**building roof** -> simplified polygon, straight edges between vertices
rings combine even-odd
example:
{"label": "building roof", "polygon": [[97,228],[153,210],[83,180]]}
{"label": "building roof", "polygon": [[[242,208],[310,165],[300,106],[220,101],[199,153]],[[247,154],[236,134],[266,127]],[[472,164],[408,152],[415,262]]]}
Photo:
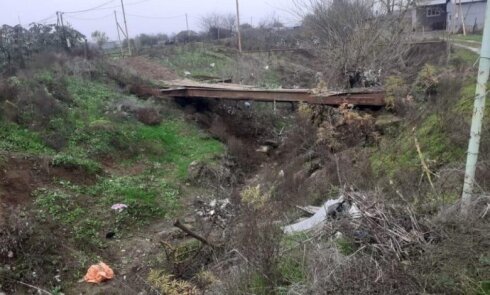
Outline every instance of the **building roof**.
{"label": "building roof", "polygon": [[[416,6],[429,6],[442,5],[452,1],[450,0],[416,0]],[[485,2],[488,0],[454,0],[458,5],[460,2],[461,1],[462,4],[472,3],[481,2]]]}

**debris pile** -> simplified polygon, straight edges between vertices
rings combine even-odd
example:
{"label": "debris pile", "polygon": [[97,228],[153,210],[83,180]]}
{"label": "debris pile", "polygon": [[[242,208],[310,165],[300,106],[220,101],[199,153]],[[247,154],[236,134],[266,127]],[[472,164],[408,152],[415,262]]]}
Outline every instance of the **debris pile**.
{"label": "debris pile", "polygon": [[232,205],[229,199],[225,199],[221,200],[214,199],[210,201],[204,201],[199,195],[195,200],[196,214],[204,220],[209,221],[220,226],[224,228],[226,226],[227,222],[233,215],[233,210]]}
{"label": "debris pile", "polygon": [[400,260],[408,254],[411,249],[434,241],[439,239],[429,226],[419,223],[409,206],[405,208],[394,207],[378,201],[374,197],[355,192],[349,192],[335,200],[329,200],[321,207],[308,206],[298,208],[315,215],[298,222],[284,227],[283,231],[288,234],[313,230],[321,230],[321,234],[326,234],[330,236],[345,236],[356,243],[360,247],[368,247],[384,255],[393,255]]}

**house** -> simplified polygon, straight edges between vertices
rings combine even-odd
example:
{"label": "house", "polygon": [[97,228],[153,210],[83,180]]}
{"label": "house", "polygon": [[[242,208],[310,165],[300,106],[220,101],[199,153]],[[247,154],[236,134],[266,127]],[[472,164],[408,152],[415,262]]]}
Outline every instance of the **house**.
{"label": "house", "polygon": [[463,21],[467,32],[478,32],[482,30],[484,25],[485,12],[487,0],[415,0],[415,6],[411,12],[413,29],[417,31],[428,31],[443,30],[456,33],[463,30]]}

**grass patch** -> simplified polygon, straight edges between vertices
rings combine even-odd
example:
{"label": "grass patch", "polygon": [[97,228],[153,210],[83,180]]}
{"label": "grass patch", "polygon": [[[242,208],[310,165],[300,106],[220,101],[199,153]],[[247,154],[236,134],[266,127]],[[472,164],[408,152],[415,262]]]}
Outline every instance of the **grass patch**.
{"label": "grass patch", "polygon": [[[457,103],[454,109],[456,112],[463,115],[467,122],[471,122],[471,120],[473,113],[475,95],[476,85],[476,81],[467,81],[463,87],[460,94],[460,99]],[[487,105],[485,108],[484,125],[488,124],[490,120],[490,107]],[[487,89],[490,89],[490,82],[487,86]]]}
{"label": "grass patch", "polygon": [[455,40],[470,41],[482,42],[482,39],[483,35],[481,34],[468,34],[465,36],[461,34],[458,34],[453,37]]}
{"label": "grass patch", "polygon": [[22,152],[34,154],[50,154],[54,151],[45,146],[38,134],[25,129],[14,123],[2,121],[0,123],[0,150],[11,152]]}
{"label": "grass patch", "polygon": [[467,49],[455,47],[453,47],[453,52],[451,56],[451,64],[456,65],[464,64],[468,66],[473,66],[478,60],[478,54],[475,53]]}
{"label": "grass patch", "polygon": [[[74,240],[91,246],[102,247],[105,231],[116,231],[119,236],[139,225],[143,225],[156,218],[165,218],[174,214],[179,208],[179,192],[160,178],[147,174],[136,176],[126,176],[102,178],[93,186],[80,186],[64,181],[59,182],[60,188],[46,188],[37,190],[34,194],[36,198],[35,204],[39,210],[39,215],[42,220],[51,220],[55,223],[61,225],[72,234]],[[111,209],[112,205],[118,203],[126,204],[128,208],[120,213]]]}
{"label": "grass patch", "polygon": [[75,106],[70,113],[72,121],[78,122],[77,126],[88,124],[97,120],[104,119],[104,110],[107,103],[117,98],[117,93],[107,85],[97,82],[72,77],[72,78],[67,79],[67,88],[69,92],[73,97]]}
{"label": "grass patch", "polygon": [[86,158],[82,158],[66,154],[60,153],[54,157],[52,162],[53,166],[58,167],[64,167],[70,169],[77,169],[79,168],[84,170],[90,174],[96,174],[102,172],[102,166],[98,163],[92,160]]}
{"label": "grass patch", "polygon": [[154,155],[150,158],[157,161],[170,164],[175,170],[175,177],[182,179],[187,176],[187,167],[194,161],[209,161],[224,151],[224,147],[222,143],[206,136],[194,126],[189,124],[182,120],[172,120],[163,123],[158,126],[140,126],[137,131],[137,138],[156,147],[160,147],[163,151],[161,155]]}
{"label": "grass patch", "polygon": [[422,121],[419,128],[413,133],[407,129],[400,135],[393,144],[392,140],[383,142],[381,148],[374,152],[370,159],[373,170],[377,176],[387,175],[392,180],[400,171],[412,171],[415,169],[421,170],[421,163],[416,148],[414,135],[418,139],[421,149],[427,163],[434,167],[439,167],[445,164],[461,160],[465,153],[463,149],[452,145],[444,130],[441,120],[437,114],[432,114]]}
{"label": "grass patch", "polygon": [[35,203],[38,209],[40,218],[45,221],[50,219],[56,224],[60,225],[69,231],[69,233],[73,236],[74,240],[82,245],[97,247],[103,246],[103,242],[99,233],[103,225],[102,221],[98,220],[95,215],[89,214],[90,209],[88,208],[87,203],[83,204],[80,200],[79,196],[64,190],[54,189],[40,189],[35,192],[36,199]]}

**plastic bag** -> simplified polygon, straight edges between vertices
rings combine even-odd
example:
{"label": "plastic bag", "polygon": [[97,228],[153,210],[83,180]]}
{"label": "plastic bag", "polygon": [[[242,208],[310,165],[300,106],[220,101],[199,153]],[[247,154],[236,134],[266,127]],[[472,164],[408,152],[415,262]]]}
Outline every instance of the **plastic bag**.
{"label": "plastic bag", "polygon": [[87,272],[87,273],[84,277],[84,281],[89,283],[93,283],[97,284],[105,281],[110,280],[114,277],[114,273],[112,269],[106,264],[103,262],[99,262],[98,264],[90,266],[90,267]]}

